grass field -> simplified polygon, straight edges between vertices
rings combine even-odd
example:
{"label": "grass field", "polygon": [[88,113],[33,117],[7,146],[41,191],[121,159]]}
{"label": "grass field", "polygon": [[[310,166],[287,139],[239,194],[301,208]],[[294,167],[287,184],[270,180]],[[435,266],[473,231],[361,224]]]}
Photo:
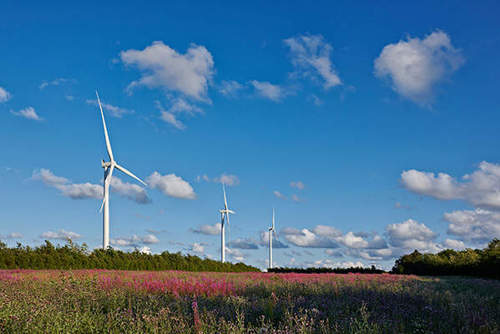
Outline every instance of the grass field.
{"label": "grass field", "polygon": [[145,272],[94,270],[60,271],[2,270],[0,274],[0,333],[7,333],[500,333],[500,281],[459,278],[426,278],[411,276],[379,274],[296,274],[238,273],[198,273],[173,271]]}

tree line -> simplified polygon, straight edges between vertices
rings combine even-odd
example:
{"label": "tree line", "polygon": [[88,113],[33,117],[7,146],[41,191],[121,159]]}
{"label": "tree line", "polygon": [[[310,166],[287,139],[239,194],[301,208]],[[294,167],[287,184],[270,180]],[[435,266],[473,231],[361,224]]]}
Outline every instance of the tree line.
{"label": "tree line", "polygon": [[351,273],[376,274],[384,273],[385,271],[377,268],[373,265],[369,268],[360,267],[340,268],[312,268],[314,267],[306,268],[296,268],[280,267],[268,269],[268,272],[279,273],[304,273],[308,274],[325,273],[338,273],[342,274]]}
{"label": "tree line", "polygon": [[75,244],[69,240],[65,246],[55,245],[46,240],[44,244],[36,247],[24,246],[18,242],[17,247],[10,248],[4,243],[0,241],[0,269],[104,269],[127,270],[172,270],[226,272],[238,272],[259,271],[259,269],[242,263],[225,263],[208,259],[202,259],[198,256],[184,255],[180,253],[170,253],[165,251],[160,254],[150,254],[142,253],[137,250],[130,252],[125,252],[111,248],[89,251],[85,244],[79,245]]}
{"label": "tree line", "polygon": [[500,279],[500,239],[494,238],[485,249],[466,249],[461,251],[457,251],[449,249],[444,250],[436,254],[422,254],[416,250],[413,253],[400,257],[396,262],[391,272],[401,274],[432,275],[457,275],[483,277]]}

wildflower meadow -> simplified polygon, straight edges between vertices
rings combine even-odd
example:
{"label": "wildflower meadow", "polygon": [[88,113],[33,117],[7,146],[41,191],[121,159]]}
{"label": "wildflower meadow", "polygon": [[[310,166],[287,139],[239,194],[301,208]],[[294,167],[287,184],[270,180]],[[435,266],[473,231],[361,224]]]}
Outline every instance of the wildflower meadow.
{"label": "wildflower meadow", "polygon": [[375,274],[331,274],[222,273],[170,271],[56,270],[1,270],[0,275],[0,333],[7,333],[500,333],[500,281],[492,280],[452,277],[430,278],[407,275]]}

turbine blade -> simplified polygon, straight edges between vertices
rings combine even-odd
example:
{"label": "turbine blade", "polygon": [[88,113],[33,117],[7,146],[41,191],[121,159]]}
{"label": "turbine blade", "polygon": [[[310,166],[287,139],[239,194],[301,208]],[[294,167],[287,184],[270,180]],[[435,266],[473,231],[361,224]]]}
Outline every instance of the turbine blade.
{"label": "turbine blade", "polygon": [[226,194],[224,183],[222,184],[223,186],[224,200],[226,212],[228,209]]}
{"label": "turbine blade", "polygon": [[272,225],[272,229],[274,230],[275,226],[275,210],[273,207]]}
{"label": "turbine blade", "polygon": [[229,226],[229,214],[226,210],[226,217],[227,223]]}
{"label": "turbine blade", "polygon": [[131,172],[125,168],[117,164],[116,163],[116,168],[123,172],[124,173],[135,179],[144,185],[147,186],[147,184],[146,183],[136,176]]}
{"label": "turbine blade", "polygon": [[108,133],[106,124],[105,120],[101,103],[97,90],[96,89],[96,94],[101,114],[103,125],[105,137],[107,151],[108,153],[108,155],[111,161],[114,161],[113,153],[112,151]]}

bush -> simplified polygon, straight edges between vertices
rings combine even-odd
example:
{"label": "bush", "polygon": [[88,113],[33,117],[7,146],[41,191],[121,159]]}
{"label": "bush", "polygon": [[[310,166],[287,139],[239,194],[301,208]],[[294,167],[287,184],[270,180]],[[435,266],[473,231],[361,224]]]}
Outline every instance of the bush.
{"label": "bush", "polygon": [[107,269],[130,270],[173,270],[194,271],[237,272],[260,271],[256,268],[243,263],[231,264],[207,259],[202,259],[196,256],[165,252],[153,255],[142,253],[137,250],[130,252],[125,252],[109,248],[105,250],[101,249],[96,249],[90,252],[85,244],[80,246],[70,241],[64,246],[55,246],[46,240],[44,245],[33,248],[19,244],[14,248],[8,248],[5,243],[0,242],[0,269]]}
{"label": "bush", "polygon": [[500,240],[495,238],[488,245],[488,247],[482,250],[478,249],[466,249],[462,251],[457,251],[449,249],[440,252],[436,254],[422,254],[416,250],[413,253],[400,257],[396,262],[391,272],[401,274],[432,275],[459,275],[494,278],[500,279]]}

